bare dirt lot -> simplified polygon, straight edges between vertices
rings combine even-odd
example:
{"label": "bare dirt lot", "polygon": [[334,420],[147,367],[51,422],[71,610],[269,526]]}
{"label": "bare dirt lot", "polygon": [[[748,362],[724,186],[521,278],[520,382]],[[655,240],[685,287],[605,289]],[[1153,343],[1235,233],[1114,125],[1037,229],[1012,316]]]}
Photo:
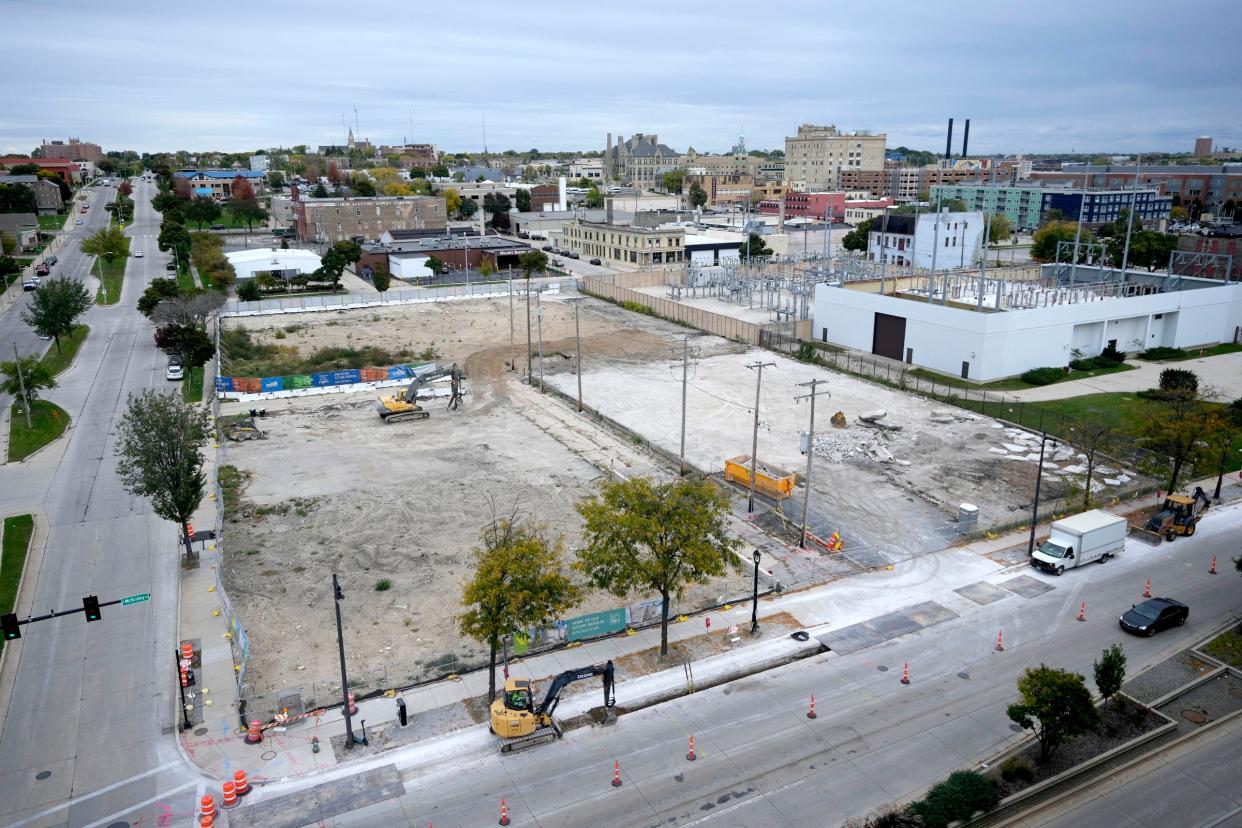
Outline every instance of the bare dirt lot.
{"label": "bare dirt lot", "polygon": [[[581,521],[573,508],[611,468],[626,474],[669,476],[669,466],[625,440],[580,421],[562,404],[510,379],[507,300],[402,306],[387,311],[318,314],[322,319],[296,318],[301,328],[279,341],[310,349],[341,343],[436,347],[441,361],[465,365],[467,393],[462,411],[448,412],[440,399],[425,402],[430,420],[384,425],[370,406],[377,392],[268,401],[261,424],[269,439],[224,445],[222,463],[237,468],[243,480],[240,503],[228,511],[224,540],[224,585],[252,640],[246,679],[254,704],[292,686],[316,697],[327,697],[338,673],[330,574],[339,574],[346,597],[342,606],[351,676],[385,677],[386,686],[401,685],[480,663],[486,651],[458,634],[455,618],[471,552],[495,508],[503,515],[515,508],[565,537],[568,554],[579,544]],[[666,353],[669,339],[659,320],[628,321],[629,313],[601,302],[581,313],[584,350],[640,360]],[[573,351],[573,309],[546,298],[542,301],[545,355],[562,364]],[[750,592],[749,578],[738,574],[689,593],[683,605],[686,609]],[[259,342],[291,323],[285,318],[243,321]],[[574,615],[634,602],[592,592]],[[220,414],[238,413],[243,405],[225,403]],[[524,312],[514,317],[524,339]]]}

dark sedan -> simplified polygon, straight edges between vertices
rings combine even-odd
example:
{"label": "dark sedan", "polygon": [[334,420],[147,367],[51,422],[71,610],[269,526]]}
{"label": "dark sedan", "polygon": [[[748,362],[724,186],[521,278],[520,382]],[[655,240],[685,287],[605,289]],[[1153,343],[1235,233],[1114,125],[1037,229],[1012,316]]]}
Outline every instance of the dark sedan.
{"label": "dark sedan", "polygon": [[1119,618],[1119,622],[1122,629],[1133,634],[1151,636],[1160,630],[1168,627],[1184,625],[1190,612],[1188,606],[1172,598],[1153,598],[1133,606]]}

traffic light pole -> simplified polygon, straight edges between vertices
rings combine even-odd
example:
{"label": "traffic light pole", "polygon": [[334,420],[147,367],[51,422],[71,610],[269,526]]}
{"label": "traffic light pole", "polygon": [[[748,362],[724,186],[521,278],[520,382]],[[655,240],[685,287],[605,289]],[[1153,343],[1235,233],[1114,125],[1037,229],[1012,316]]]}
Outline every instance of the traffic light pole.
{"label": "traffic light pole", "polygon": [[20,625],[30,624],[79,613],[85,613],[87,623],[101,620],[101,607],[131,604],[149,600],[151,594],[147,593],[109,601],[101,602],[93,595],[84,597],[82,607],[69,610],[55,611],[42,615],[18,619],[15,614],[10,613],[0,617],[5,641],[21,638]]}

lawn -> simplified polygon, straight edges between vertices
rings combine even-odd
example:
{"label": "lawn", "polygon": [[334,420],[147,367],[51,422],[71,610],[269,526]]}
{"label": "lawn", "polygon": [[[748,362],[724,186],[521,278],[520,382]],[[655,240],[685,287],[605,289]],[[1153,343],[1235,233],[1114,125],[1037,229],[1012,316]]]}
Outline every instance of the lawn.
{"label": "lawn", "polygon": [[192,368],[182,381],[182,395],[184,401],[197,403],[202,401],[202,396],[204,376],[204,368],[200,366],[196,368]]}
{"label": "lawn", "polygon": [[57,232],[62,230],[65,224],[67,217],[64,215],[39,215],[37,218],[40,230],[48,232]]}
{"label": "lawn", "polygon": [[71,334],[61,339],[61,352],[57,352],[55,342],[40,361],[50,369],[53,375],[57,375],[69,367],[81,346],[89,334],[89,327],[83,324],[75,325]]}
{"label": "lawn", "polygon": [[[223,225],[227,229],[246,230],[246,225],[245,221],[238,218],[226,207],[218,218],[210,222],[205,222],[200,229],[196,221],[187,226],[196,231],[201,230],[206,231],[213,225]],[[253,227],[253,231],[262,232],[267,226],[266,221],[262,222],[255,221]]]}
{"label": "lawn", "polygon": [[97,258],[99,263],[92,268],[92,272],[97,276],[102,268],[103,277],[101,286],[96,298],[97,304],[104,305],[116,304],[121,296],[124,273],[129,259],[129,250],[130,240],[126,237],[124,245],[124,252],[109,263],[101,257]]}
{"label": "lawn", "polygon": [[1207,654],[1219,660],[1236,668],[1242,668],[1242,624],[1223,632],[1206,645],[1203,649]]}
{"label": "lawn", "polygon": [[[956,377],[945,375],[919,368],[915,368],[905,373],[941,384],[958,388],[976,390],[1007,391],[1028,389],[1039,386],[1022,381],[1019,377],[1012,377],[985,383],[973,383]],[[1121,363],[1116,365],[1102,368],[1083,371],[1072,369],[1063,376],[1057,383],[1132,370],[1138,366]]]}
{"label": "lawn", "polygon": [[1199,349],[1183,350],[1180,355],[1172,356],[1150,361],[1159,363],[1180,361],[1232,353],[1242,351],[1242,345],[1231,343],[1221,343],[1211,347]]}
{"label": "lawn", "polygon": [[176,270],[176,276],[177,284],[182,291],[190,291],[194,289],[196,285],[188,264],[184,264]]}
{"label": "lawn", "polygon": [[32,404],[32,428],[27,430],[25,416],[16,402],[11,405],[8,461],[12,462],[24,459],[62,435],[69,424],[70,418],[65,411],[52,403],[44,400],[35,400]]}
{"label": "lawn", "polygon": [[[17,598],[17,593],[25,563],[34,526],[32,514],[26,514],[4,518],[2,556],[0,560],[0,614],[7,614],[14,611]],[[4,642],[0,639],[0,650]]]}

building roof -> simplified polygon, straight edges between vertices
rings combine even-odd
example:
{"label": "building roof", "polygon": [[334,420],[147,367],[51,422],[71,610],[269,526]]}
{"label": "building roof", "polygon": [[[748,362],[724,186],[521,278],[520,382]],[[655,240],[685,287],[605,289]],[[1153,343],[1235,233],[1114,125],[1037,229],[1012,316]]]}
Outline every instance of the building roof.
{"label": "building roof", "polygon": [[511,251],[524,252],[530,249],[526,244],[495,236],[488,236],[436,235],[438,236],[411,239],[404,241],[396,241],[392,244],[374,243],[362,245],[363,251],[371,253],[407,254],[431,253],[447,250],[486,250],[490,252],[500,252]]}
{"label": "building roof", "polygon": [[37,229],[38,225],[38,221],[37,216],[33,213],[8,213],[4,214],[0,214],[0,228],[10,232],[25,229]]}
{"label": "building roof", "polygon": [[914,235],[916,215],[905,213],[889,213],[886,227],[882,219],[872,224],[871,232],[884,232],[901,235]]}
{"label": "building roof", "polygon": [[187,178],[202,177],[210,179],[218,179],[231,180],[239,176],[245,179],[259,179],[264,176],[264,172],[243,169],[231,170],[177,170],[173,175]]}
{"label": "building roof", "polygon": [[9,167],[24,164],[34,164],[41,168],[58,169],[65,168],[76,172],[79,168],[77,162],[64,159],[17,157],[0,157],[0,164]]}
{"label": "building roof", "polygon": [[22,185],[34,184],[41,180],[36,175],[11,175],[0,173],[0,184],[24,184]]}
{"label": "building roof", "polygon": [[239,273],[260,270],[300,270],[304,272],[310,272],[320,268],[321,258],[312,251],[292,248],[287,249],[275,248],[255,248],[225,254],[226,259],[232,264]]}

